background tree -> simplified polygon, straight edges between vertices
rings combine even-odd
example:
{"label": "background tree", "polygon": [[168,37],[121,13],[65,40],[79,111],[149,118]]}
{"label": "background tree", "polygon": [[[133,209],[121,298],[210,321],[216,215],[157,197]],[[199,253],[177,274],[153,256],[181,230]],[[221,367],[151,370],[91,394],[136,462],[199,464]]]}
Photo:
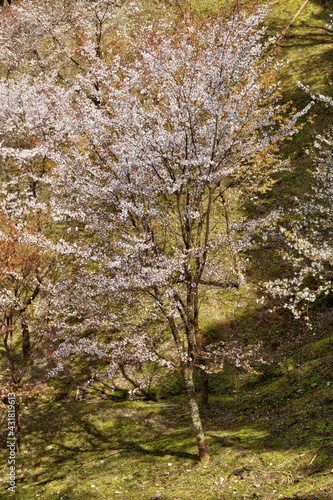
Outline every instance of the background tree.
{"label": "background tree", "polygon": [[[16,434],[19,448],[23,447],[23,438],[20,426],[20,407],[23,401],[45,391],[45,386],[32,381],[34,357],[41,352],[41,344],[47,328],[48,302],[57,274],[56,258],[49,251],[39,248],[34,242],[41,234],[55,229],[47,215],[47,193],[41,189],[40,180],[47,170],[47,164],[44,158],[37,154],[34,144],[40,138],[41,124],[47,117],[47,108],[42,109],[27,90],[24,83],[1,81],[0,86],[0,94],[3,100],[3,105],[0,112],[0,134],[2,146],[0,181],[0,282],[1,291],[0,308],[1,341],[4,351],[1,367],[2,375],[1,392],[4,396],[10,392],[14,392],[16,396]],[[12,154],[19,150],[25,159],[23,170],[12,158]]]}
{"label": "background tree", "polygon": [[[266,289],[273,298],[283,299],[284,307],[290,309],[296,318],[303,315],[310,326],[309,305],[318,300],[323,300],[332,293],[333,285],[333,252],[332,239],[333,215],[332,211],[333,189],[333,134],[331,129],[324,135],[318,135],[314,143],[312,150],[307,152],[312,159],[312,165],[310,173],[312,180],[312,185],[302,200],[295,199],[295,207],[288,217],[289,222],[280,226],[280,231],[286,246],[284,250],[280,250],[280,254],[292,270],[292,275],[266,283]],[[325,98],[326,102],[331,103],[330,98]]]}
{"label": "background tree", "polygon": [[47,264],[47,258],[40,249],[30,244],[24,244],[21,237],[12,221],[0,218],[0,261],[1,265],[0,278],[1,291],[0,302],[0,328],[5,357],[2,363],[0,391],[2,400],[6,402],[6,394],[15,392],[15,406],[16,434],[18,449],[23,450],[23,436],[20,423],[20,408],[22,401],[32,397],[39,393],[45,392],[45,384],[31,384],[31,368],[33,364],[34,356],[43,339],[43,335],[46,325],[47,312],[45,300],[53,261],[51,256]]}
{"label": "background tree", "polygon": [[126,3],[120,0],[100,0],[92,2],[88,0],[63,0],[49,1],[27,0],[17,2],[3,12],[0,19],[0,39],[2,50],[0,59],[2,76],[13,78],[23,74],[33,77],[40,75],[51,75],[64,85],[70,85],[73,77],[86,70],[86,54],[84,48],[87,41],[93,44],[95,52],[99,57],[103,58],[108,45],[118,30],[119,16],[122,11],[121,6]]}

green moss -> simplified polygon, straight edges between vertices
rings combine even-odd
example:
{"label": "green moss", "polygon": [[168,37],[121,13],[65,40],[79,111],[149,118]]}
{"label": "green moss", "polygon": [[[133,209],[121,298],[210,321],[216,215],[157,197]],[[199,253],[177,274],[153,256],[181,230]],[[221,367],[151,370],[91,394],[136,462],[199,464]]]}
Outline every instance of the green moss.
{"label": "green moss", "polygon": [[330,355],[333,356],[333,336],[329,337],[321,340],[307,345],[303,348],[302,353],[303,358],[307,360],[316,360],[314,359],[325,357]]}

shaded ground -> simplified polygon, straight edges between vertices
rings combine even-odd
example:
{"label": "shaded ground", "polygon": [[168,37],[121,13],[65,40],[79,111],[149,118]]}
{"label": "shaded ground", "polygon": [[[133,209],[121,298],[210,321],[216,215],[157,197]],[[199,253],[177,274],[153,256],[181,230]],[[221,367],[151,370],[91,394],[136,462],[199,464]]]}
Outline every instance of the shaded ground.
{"label": "shaded ground", "polygon": [[[252,498],[273,499],[279,498],[332,499],[333,469],[333,422],[332,337],[327,337],[317,342],[299,348],[297,363],[292,369],[245,377],[238,387],[224,396],[211,396],[211,407],[201,410],[212,459],[206,468],[197,462],[195,441],[191,431],[186,401],[183,394],[166,402],[150,402],[128,401],[116,403],[108,400],[66,401],[41,405],[26,412],[23,421],[29,450],[18,457],[17,490],[15,497],[20,500],[40,499],[121,499],[146,500],[154,497],[167,500],[187,500],[248,499]],[[0,497],[7,498],[5,478],[3,474]],[[3,451],[1,459],[5,464],[7,452]]]}

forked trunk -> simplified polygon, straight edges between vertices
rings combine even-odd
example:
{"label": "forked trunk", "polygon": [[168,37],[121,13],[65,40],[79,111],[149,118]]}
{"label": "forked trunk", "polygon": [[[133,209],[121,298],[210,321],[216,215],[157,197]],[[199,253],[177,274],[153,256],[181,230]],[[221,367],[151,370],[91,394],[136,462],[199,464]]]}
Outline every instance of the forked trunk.
{"label": "forked trunk", "polygon": [[186,368],[183,374],[188,398],[189,402],[190,412],[192,422],[196,438],[199,454],[199,458],[201,462],[208,462],[210,459],[204,434],[197,401],[196,398],[195,389],[193,381],[193,369],[189,368]]}

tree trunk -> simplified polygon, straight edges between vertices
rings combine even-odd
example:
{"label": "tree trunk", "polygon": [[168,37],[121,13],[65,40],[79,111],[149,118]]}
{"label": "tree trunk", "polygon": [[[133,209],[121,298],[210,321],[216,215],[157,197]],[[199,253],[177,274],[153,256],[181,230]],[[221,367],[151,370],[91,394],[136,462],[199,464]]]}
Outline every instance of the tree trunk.
{"label": "tree trunk", "polygon": [[208,462],[210,459],[204,434],[198,406],[196,398],[195,389],[193,381],[193,368],[187,367],[183,373],[185,384],[186,389],[189,402],[190,412],[192,422],[197,442],[198,449],[199,453],[199,460],[202,462]]}
{"label": "tree trunk", "polygon": [[[194,323],[195,338],[198,351],[203,350],[204,342],[203,334],[199,327],[199,303],[198,299],[199,295],[198,290],[197,288],[193,302],[194,304],[194,315],[193,319]],[[207,372],[205,370],[199,369],[200,373],[201,383],[201,406],[209,406],[209,380]],[[206,361],[203,357],[199,359],[201,365],[205,366]]]}
{"label": "tree trunk", "polygon": [[27,366],[32,366],[33,363],[32,358],[31,352],[30,335],[29,329],[27,323],[23,320],[21,321],[22,337],[22,347],[24,363]]}
{"label": "tree trunk", "polygon": [[16,396],[20,381],[19,377],[17,375],[15,368],[14,358],[12,350],[12,339],[11,337],[13,333],[12,321],[12,317],[13,316],[9,315],[6,320],[6,329],[4,337],[4,343],[10,368],[10,373],[12,380],[13,386],[12,392],[16,393],[15,394],[15,433],[17,450],[20,452],[24,450],[24,446],[22,430],[20,425],[19,416],[19,403]]}

